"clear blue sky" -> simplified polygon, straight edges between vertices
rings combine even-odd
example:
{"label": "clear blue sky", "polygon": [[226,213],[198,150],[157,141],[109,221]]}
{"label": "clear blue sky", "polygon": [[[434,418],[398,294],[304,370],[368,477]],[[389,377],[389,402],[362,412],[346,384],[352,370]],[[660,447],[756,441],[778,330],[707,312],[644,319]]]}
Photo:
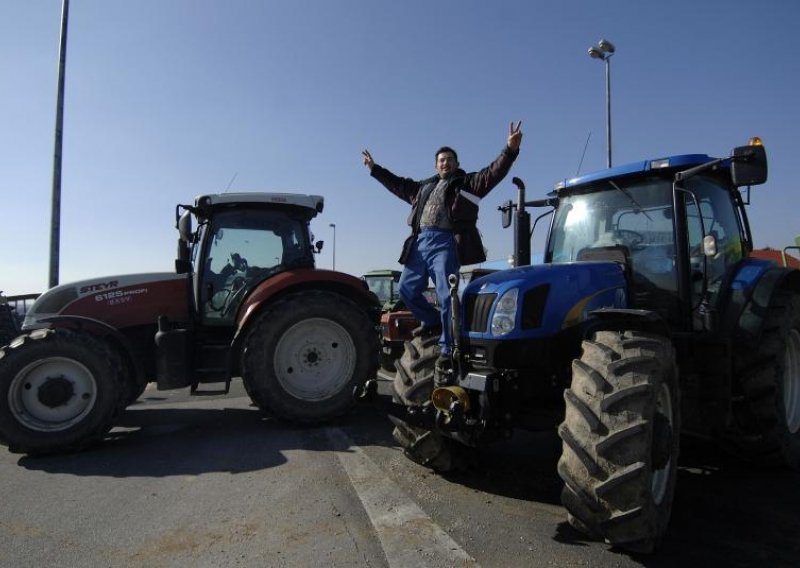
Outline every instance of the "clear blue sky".
{"label": "clear blue sky", "polygon": [[[604,64],[587,56],[587,49],[605,36],[618,47],[611,62],[614,164],[687,152],[724,156],[754,135],[762,136],[770,158],[770,181],[752,191],[751,221],[757,246],[783,247],[800,234],[797,184],[800,61],[796,36],[800,5],[796,0],[674,0],[670,2],[614,1],[336,0],[71,0],[65,107],[60,282],[113,274],[172,270],[175,248],[174,209],[199,194],[224,191],[233,177],[232,191],[293,191],[325,195],[325,212],[311,224],[316,237],[327,242],[317,266],[332,267],[332,223],[336,224],[336,268],[351,273],[396,267],[409,207],[371,179],[361,162],[360,150],[369,147],[376,161],[399,174],[419,179],[434,173],[434,150],[444,144],[457,148],[462,166],[469,171],[486,166],[503,147],[510,120],[523,120],[523,149],[511,173],[525,179],[531,199],[545,195],[557,180],[575,175],[587,137],[591,133],[581,173],[606,166]],[[0,251],[0,289],[12,294],[42,291],[47,286],[60,0],[6,0],[0,6],[0,190],[3,218]],[[505,258],[512,249],[512,233],[500,229],[498,205],[515,194],[509,177],[482,202],[480,224],[491,259]]]}

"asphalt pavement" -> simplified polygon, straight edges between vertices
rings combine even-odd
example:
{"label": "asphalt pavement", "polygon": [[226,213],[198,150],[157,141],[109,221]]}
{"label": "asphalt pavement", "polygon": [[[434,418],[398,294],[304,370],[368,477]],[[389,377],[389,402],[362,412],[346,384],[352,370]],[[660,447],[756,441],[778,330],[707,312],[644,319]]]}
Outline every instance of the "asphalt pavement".
{"label": "asphalt pavement", "polygon": [[559,566],[800,566],[800,477],[792,472],[761,470],[732,461],[708,445],[688,439],[684,442],[671,527],[659,552],[649,557],[634,556],[587,539],[569,527],[559,500],[561,484],[555,470],[561,446],[555,432],[518,434],[511,440],[477,452],[471,470],[452,476],[439,476],[406,459],[391,437],[391,424],[376,406],[362,405],[341,421],[317,427],[299,427],[279,422],[254,408],[237,381],[228,396],[189,397],[187,391],[146,391],[141,400],[128,409],[102,444],[79,453],[39,458],[16,455],[0,448],[0,566],[126,567],[131,566],[483,566],[488,567]]}

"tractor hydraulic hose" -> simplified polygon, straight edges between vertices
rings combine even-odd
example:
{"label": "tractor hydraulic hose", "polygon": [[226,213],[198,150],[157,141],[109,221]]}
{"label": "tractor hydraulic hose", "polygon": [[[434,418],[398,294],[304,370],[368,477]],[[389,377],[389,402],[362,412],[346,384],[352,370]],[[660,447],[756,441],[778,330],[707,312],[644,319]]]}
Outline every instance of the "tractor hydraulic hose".
{"label": "tractor hydraulic hose", "polygon": [[459,282],[459,278],[457,274],[449,274],[448,281],[450,287],[451,319],[449,323],[451,326],[452,350],[451,355],[451,368],[456,374],[456,376],[460,376],[460,337],[461,321],[460,306],[458,294]]}

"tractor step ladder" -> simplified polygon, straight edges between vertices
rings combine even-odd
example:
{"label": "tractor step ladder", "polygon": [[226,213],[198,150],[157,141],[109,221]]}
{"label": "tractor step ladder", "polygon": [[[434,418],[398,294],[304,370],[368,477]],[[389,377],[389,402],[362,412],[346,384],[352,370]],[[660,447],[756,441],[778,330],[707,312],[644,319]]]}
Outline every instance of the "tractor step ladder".
{"label": "tractor step ladder", "polygon": [[[196,379],[191,386],[190,394],[198,396],[208,396],[228,394],[230,390],[231,378],[227,366],[227,354],[229,347],[229,343],[212,344],[203,345],[200,355],[201,364],[195,369],[195,375]],[[223,382],[225,387],[216,389],[199,389],[200,384],[218,384]]]}

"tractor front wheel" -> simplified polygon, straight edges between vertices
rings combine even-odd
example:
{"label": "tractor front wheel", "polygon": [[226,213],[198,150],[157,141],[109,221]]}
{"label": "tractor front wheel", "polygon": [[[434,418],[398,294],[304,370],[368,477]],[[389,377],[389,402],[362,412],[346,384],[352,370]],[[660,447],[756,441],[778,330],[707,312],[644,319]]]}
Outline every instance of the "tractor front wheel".
{"label": "tractor front wheel", "polygon": [[[434,366],[439,354],[438,337],[415,337],[410,341],[406,341],[403,355],[395,364],[396,373],[393,383],[393,400],[403,405],[420,407],[432,404],[431,399],[434,383]],[[434,430],[429,430],[411,425],[396,417],[390,417],[395,426],[393,436],[403,449],[406,456],[413,461],[440,473],[461,469],[465,466],[464,454],[466,447]]]}
{"label": "tractor front wheel", "polygon": [[244,385],[250,397],[257,406],[291,422],[306,423],[329,420],[346,412],[355,404],[355,391],[376,374],[379,354],[378,336],[375,326],[366,313],[342,295],[330,292],[316,291],[294,294],[262,309],[244,339],[242,354],[242,373]]}
{"label": "tractor front wheel", "polygon": [[99,439],[111,428],[113,418],[120,408],[122,392],[120,381],[121,374],[117,358],[104,342],[86,333],[57,329],[40,329],[18,337],[0,351],[0,440],[14,453],[43,454],[75,450]]}
{"label": "tractor front wheel", "polygon": [[603,331],[583,343],[582,357],[573,362],[571,387],[563,393],[566,403],[565,419],[559,428],[563,451],[557,470],[565,485],[562,492],[562,501],[568,512],[568,521],[578,530],[603,539],[610,544],[636,552],[651,552],[658,544],[665,531],[670,515],[676,476],[680,426],[677,373],[672,345],[665,337],[635,332],[622,333]]}

